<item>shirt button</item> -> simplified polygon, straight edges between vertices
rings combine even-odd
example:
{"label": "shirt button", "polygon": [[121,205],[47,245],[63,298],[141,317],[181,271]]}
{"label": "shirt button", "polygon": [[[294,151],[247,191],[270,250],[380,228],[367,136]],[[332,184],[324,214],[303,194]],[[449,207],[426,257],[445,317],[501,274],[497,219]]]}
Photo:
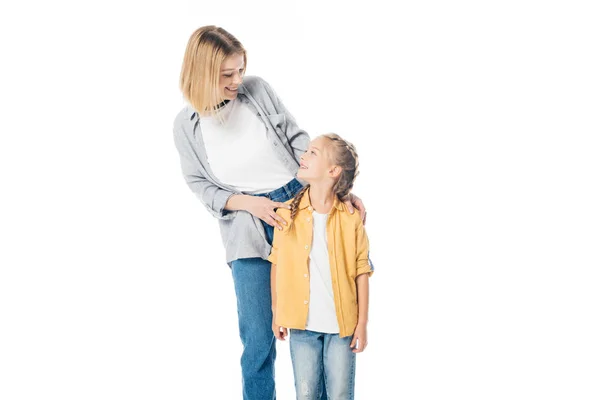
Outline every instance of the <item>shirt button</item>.
{"label": "shirt button", "polygon": [[310,247],[307,245],[305,245],[305,249],[308,249]]}
{"label": "shirt button", "polygon": [[312,207],[310,205],[308,208],[309,211],[312,211]]}
{"label": "shirt button", "polygon": [[304,277],[307,278],[308,276],[308,274],[304,274]]}
{"label": "shirt button", "polygon": [[307,218],[307,222],[310,222],[310,218]]}
{"label": "shirt button", "polygon": [[308,302],[306,299],[304,302],[305,305],[309,303]]}

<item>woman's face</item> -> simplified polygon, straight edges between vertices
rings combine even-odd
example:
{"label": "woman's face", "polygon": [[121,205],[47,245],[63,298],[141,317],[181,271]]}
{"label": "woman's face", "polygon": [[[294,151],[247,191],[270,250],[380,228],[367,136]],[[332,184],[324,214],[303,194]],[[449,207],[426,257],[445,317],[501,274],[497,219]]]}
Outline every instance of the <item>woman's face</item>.
{"label": "woman's face", "polygon": [[245,71],[244,58],[243,54],[235,54],[226,58],[222,64],[221,67],[219,83],[219,87],[223,100],[234,100],[237,96],[239,83],[240,85]]}

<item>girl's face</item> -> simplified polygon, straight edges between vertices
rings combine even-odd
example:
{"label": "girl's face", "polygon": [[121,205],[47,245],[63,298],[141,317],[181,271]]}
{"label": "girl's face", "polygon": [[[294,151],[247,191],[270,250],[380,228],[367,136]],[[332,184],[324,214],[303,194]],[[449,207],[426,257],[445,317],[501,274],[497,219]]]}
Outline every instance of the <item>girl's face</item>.
{"label": "girl's face", "polygon": [[310,183],[322,181],[326,179],[329,179],[335,176],[335,167],[331,162],[328,154],[327,153],[327,143],[328,139],[324,137],[318,137],[310,143],[308,150],[301,156],[300,167],[297,174],[297,177]]}
{"label": "girl's face", "polygon": [[243,54],[235,54],[226,58],[222,63],[221,68],[219,82],[219,87],[223,100],[234,100],[237,96],[239,83],[240,85],[245,71],[244,58]]}

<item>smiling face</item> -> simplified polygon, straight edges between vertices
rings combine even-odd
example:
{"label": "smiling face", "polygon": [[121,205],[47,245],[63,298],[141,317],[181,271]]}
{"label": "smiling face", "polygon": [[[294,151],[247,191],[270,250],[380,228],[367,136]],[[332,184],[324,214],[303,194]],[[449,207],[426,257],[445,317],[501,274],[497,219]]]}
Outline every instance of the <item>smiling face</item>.
{"label": "smiling face", "polygon": [[238,91],[238,87],[241,83],[245,72],[244,57],[242,54],[235,54],[225,58],[221,66],[219,82],[219,88],[221,96],[224,100],[233,100],[237,97]]}
{"label": "smiling face", "polygon": [[331,160],[328,153],[328,143],[329,139],[321,136],[311,141],[308,149],[301,157],[300,167],[297,174],[297,177],[310,183],[322,182],[323,181],[335,178],[337,175],[336,166],[332,164]]}

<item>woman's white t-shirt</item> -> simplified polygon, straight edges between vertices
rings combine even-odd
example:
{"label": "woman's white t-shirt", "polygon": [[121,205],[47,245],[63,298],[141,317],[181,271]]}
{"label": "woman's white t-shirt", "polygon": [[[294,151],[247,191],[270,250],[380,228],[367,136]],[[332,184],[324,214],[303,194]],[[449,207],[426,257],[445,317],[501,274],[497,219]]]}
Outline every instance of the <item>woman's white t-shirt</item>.
{"label": "woman's white t-shirt", "polygon": [[234,187],[242,192],[251,194],[266,193],[281,187],[294,178],[294,177],[275,153],[267,136],[267,128],[258,115],[254,114],[251,109],[240,100],[236,98],[225,105],[220,111],[220,116],[209,116],[200,118],[200,126],[208,161],[213,173],[221,182]]}

